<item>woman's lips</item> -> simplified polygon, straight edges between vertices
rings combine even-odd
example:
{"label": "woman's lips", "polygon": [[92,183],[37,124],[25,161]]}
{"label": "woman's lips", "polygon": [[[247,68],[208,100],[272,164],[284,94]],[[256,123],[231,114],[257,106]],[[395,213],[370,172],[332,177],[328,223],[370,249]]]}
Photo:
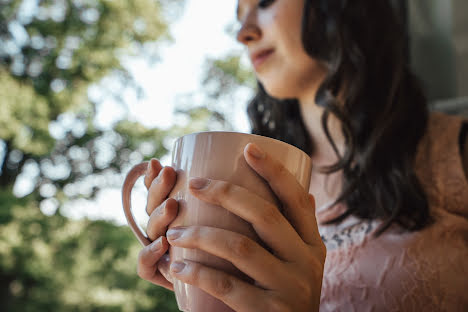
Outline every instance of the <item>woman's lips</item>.
{"label": "woman's lips", "polygon": [[262,51],[256,55],[252,58],[252,63],[255,69],[259,68],[272,54],[275,51],[271,49],[269,50]]}

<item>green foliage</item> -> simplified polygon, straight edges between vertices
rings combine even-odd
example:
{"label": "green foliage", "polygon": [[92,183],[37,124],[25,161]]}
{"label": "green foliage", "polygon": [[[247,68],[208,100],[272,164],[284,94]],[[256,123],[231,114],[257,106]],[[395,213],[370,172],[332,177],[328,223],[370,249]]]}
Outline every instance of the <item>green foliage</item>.
{"label": "green foliage", "polygon": [[207,59],[205,76],[203,83],[206,90],[209,95],[214,98],[219,98],[223,96],[232,94],[235,90],[241,86],[252,88],[255,88],[256,84],[255,76],[251,70],[246,68],[241,62],[241,54],[231,54],[222,59]]}
{"label": "green foliage", "polygon": [[38,97],[33,89],[14,78],[8,73],[0,68],[0,91],[1,107],[2,111],[0,115],[0,138],[11,142],[14,147],[32,155],[42,155],[48,153],[54,144],[54,140],[50,137],[48,129],[48,119],[51,112],[46,100],[42,97]]}
{"label": "green foliage", "polygon": [[[88,97],[89,87],[100,83],[105,78],[112,77],[117,86],[111,85],[105,95],[125,104],[121,96],[127,88],[141,92],[122,64],[122,55],[145,55],[149,61],[157,61],[159,43],[171,40],[167,16],[174,16],[173,11],[181,9],[184,0],[0,0],[0,148],[0,226],[0,310],[8,311],[177,311],[173,293],[138,278],[136,274],[136,258],[141,247],[128,228],[101,221],[73,221],[61,215],[60,206],[76,199],[93,199],[100,189],[110,186],[121,186],[121,173],[144,159],[160,158],[168,153],[167,140],[192,132],[229,128],[228,122],[214,105],[181,105],[178,111],[183,121],[166,130],[148,128],[129,120],[119,120],[109,129],[96,128],[94,121],[98,103]],[[232,55],[223,61],[209,60],[205,91],[212,104],[242,84],[254,85],[253,76],[241,66],[239,57]],[[13,186],[22,178],[32,183],[28,196],[18,198],[13,193]],[[55,207],[55,213],[43,214],[39,208],[46,203]],[[34,5],[25,9],[26,2]]]}
{"label": "green foliage", "polygon": [[0,226],[0,269],[1,283],[0,301],[4,311],[178,311],[173,294],[165,289],[155,286],[138,278],[135,269],[136,258],[141,247],[134,237],[128,227],[118,227],[105,221],[71,221],[60,215],[46,216],[36,207],[37,202],[33,196],[17,200],[9,191],[0,191],[0,207],[2,214]]}
{"label": "green foliage", "polygon": [[[88,87],[110,76],[124,87],[139,89],[121,63],[122,55],[145,55],[148,59],[157,60],[158,42],[171,40],[164,12],[175,3],[181,4],[183,0],[40,0],[34,1],[0,0],[0,143],[3,147],[0,159],[0,306],[2,311],[177,311],[175,300],[171,292],[142,280],[136,274],[136,258],[141,247],[129,229],[102,221],[72,221],[60,215],[60,205],[78,198],[92,199],[100,189],[122,183],[118,175],[129,166],[146,158],[160,158],[168,152],[162,141],[171,133],[158,129],[149,129],[136,123],[123,120],[110,129],[97,129],[94,124],[96,105],[88,96]],[[13,188],[19,177],[24,176],[33,183],[30,195],[18,199],[13,193]],[[56,206],[56,212],[51,215],[43,215],[39,207],[47,201]],[[120,89],[110,91],[115,100],[120,100]],[[25,9],[25,2],[36,5]]]}
{"label": "green foliage", "polygon": [[[2,112],[0,139],[12,141],[11,146],[35,155],[45,155],[53,148],[53,141],[48,132],[48,123],[66,111],[89,111],[93,104],[88,101],[87,92],[89,85],[112,73],[124,82],[131,84],[131,79],[121,65],[119,56],[124,53],[151,52],[149,57],[156,57],[156,52],[144,48],[149,41],[169,39],[167,24],[162,15],[162,2],[152,0],[123,0],[117,1],[103,0],[97,1],[58,0],[54,1],[38,1],[38,9],[28,11],[20,6],[22,1],[7,1],[2,4],[0,12],[0,29],[10,31],[0,34],[0,62],[3,68],[0,72]],[[21,138],[11,139],[17,133],[21,133]]]}
{"label": "green foliage", "polygon": [[212,58],[207,60],[205,64],[205,69],[203,81],[203,90],[206,97],[204,102],[206,107],[216,115],[222,118],[215,117],[222,125],[224,129],[229,129],[231,125],[235,123],[235,120],[231,118],[240,110],[239,106],[250,100],[253,95],[252,93],[256,88],[257,82],[253,71],[242,62],[241,52],[234,51],[219,59]]}
{"label": "green foliage", "polygon": [[[119,1],[103,0],[71,0],[27,1],[38,6],[26,8],[21,0],[3,0],[0,7],[0,140],[5,142],[6,155],[1,168],[0,186],[12,185],[26,164],[37,167],[39,171],[33,191],[44,185],[53,185],[60,192],[68,186],[75,185],[91,174],[96,175],[115,173],[142,158],[160,157],[168,153],[162,141],[168,133],[155,129],[146,129],[123,120],[112,129],[104,130],[95,128],[94,121],[96,106],[88,97],[89,86],[110,75],[122,86],[138,89],[132,78],[120,63],[122,55],[145,55],[150,59],[157,59],[158,42],[170,40],[167,23],[164,13],[175,4],[181,4],[183,0],[123,0]],[[61,178],[50,177],[50,168],[64,167],[65,173]],[[76,194],[76,197],[92,197],[99,188],[108,185],[97,185],[90,194]],[[120,90],[111,90],[109,95],[122,102],[120,94]],[[59,128],[59,134],[54,136],[51,127]]]}

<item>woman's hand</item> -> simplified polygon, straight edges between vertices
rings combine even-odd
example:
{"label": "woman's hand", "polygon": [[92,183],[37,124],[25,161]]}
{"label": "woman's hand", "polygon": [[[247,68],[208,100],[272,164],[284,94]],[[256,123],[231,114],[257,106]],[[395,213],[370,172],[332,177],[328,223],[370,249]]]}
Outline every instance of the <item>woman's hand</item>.
{"label": "woman's hand", "polygon": [[148,194],[146,210],[150,217],[147,227],[147,234],[152,243],[141,250],[138,259],[137,271],[139,276],[144,279],[157,285],[173,290],[171,279],[169,272],[169,255],[166,253],[169,246],[167,241],[164,236],[167,230],[168,225],[174,220],[178,212],[178,205],[177,201],[171,198],[167,198],[175,184],[176,180],[176,171],[171,167],[162,167],[159,161],[153,159],[149,162],[148,167],[144,180],[144,184],[148,190]]}
{"label": "woman's hand", "polygon": [[251,223],[260,238],[270,247],[271,253],[249,238],[240,234],[217,228],[202,226],[192,226],[184,228],[173,228],[166,233],[170,245],[186,248],[197,248],[232,262],[236,267],[255,280],[255,285],[247,283],[236,277],[192,261],[174,262],[170,267],[172,276],[186,283],[194,285],[223,301],[234,310],[241,312],[274,311],[286,311],[303,312],[318,311],[319,305],[326,249],[320,237],[315,216],[315,199],[303,189],[292,174],[270,156],[259,150],[255,144],[248,144],[243,152],[248,164],[267,181],[283,205],[284,216],[276,206],[244,188],[223,181],[199,179],[191,179],[190,184],[191,193],[201,200],[221,206]]}

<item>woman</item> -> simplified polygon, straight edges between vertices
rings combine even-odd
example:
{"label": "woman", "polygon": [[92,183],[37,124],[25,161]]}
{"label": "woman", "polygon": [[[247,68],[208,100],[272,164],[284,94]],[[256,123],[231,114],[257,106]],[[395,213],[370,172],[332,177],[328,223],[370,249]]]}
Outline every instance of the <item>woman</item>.
{"label": "woman", "polygon": [[[262,239],[270,246],[272,253],[237,234],[212,228],[190,228],[165,231],[177,214],[177,201],[166,198],[175,183],[176,175],[172,167],[162,168],[157,160],[151,160],[144,182],[149,190],[147,211],[150,215],[147,233],[154,242],[140,252],[138,270],[142,278],[172,290],[172,278],[196,285],[220,299],[237,311],[377,311],[394,310],[403,311],[468,310],[468,301],[463,294],[468,286],[468,183],[465,175],[468,171],[467,125],[461,119],[440,114],[429,114],[426,101],[406,62],[405,39],[389,0],[239,0],[238,16],[241,26],[237,38],[248,50],[259,84],[259,90],[248,109],[254,133],[277,138],[300,147],[310,155],[314,167],[309,191],[299,188],[296,180],[269,156],[250,143],[243,153],[250,166],[266,179],[284,206],[285,216],[281,215],[276,207],[268,207],[247,190],[231,185],[228,192],[220,192],[221,181],[191,181],[192,193],[206,202],[218,202],[222,196],[226,208],[252,223]],[[189,261],[172,264],[168,273],[166,252],[169,245],[203,249],[229,260],[257,282],[251,285],[225,274]],[[235,242],[238,250],[225,250]],[[256,212],[247,216],[246,211]]]}

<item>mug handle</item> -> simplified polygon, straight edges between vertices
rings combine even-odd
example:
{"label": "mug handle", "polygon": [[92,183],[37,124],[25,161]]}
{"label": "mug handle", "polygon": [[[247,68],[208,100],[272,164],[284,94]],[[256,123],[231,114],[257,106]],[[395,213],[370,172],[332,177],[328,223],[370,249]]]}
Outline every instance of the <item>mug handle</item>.
{"label": "mug handle", "polygon": [[128,223],[133,232],[143,246],[150,245],[151,241],[144,233],[140,226],[136,223],[131,208],[131,193],[135,183],[140,177],[146,173],[148,166],[148,162],[144,162],[134,166],[128,173],[124,181],[122,189],[122,199],[123,209]]}

